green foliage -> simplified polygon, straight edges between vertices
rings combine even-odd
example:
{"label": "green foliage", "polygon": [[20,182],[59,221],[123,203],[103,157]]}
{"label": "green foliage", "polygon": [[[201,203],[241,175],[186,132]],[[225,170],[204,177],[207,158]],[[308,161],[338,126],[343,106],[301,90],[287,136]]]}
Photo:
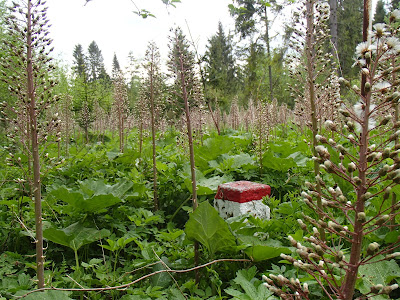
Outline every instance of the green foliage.
{"label": "green foliage", "polygon": [[238,87],[237,69],[233,55],[231,36],[226,36],[221,22],[219,22],[217,33],[209,39],[209,45],[207,46],[207,50],[204,56],[204,61],[206,62],[205,69],[206,90],[205,91],[207,101],[219,106],[226,110],[231,100],[237,91]]}
{"label": "green foliage", "polygon": [[83,226],[79,221],[63,229],[52,228],[52,227],[45,229],[43,232],[45,238],[53,242],[70,248],[75,251],[79,250],[83,245],[89,244],[110,235],[109,231],[105,229],[99,230],[92,228],[87,228]]}
{"label": "green foliage", "polygon": [[[121,202],[121,198],[134,184],[125,179],[113,185],[108,185],[101,181],[87,180],[82,182],[79,190],[69,189],[65,187],[61,187],[52,191],[50,194],[52,196],[57,200],[63,201],[69,204],[72,208],[82,212],[86,212],[93,213]],[[69,211],[72,214],[72,209],[66,208],[65,212]]]}
{"label": "green foliage", "polygon": [[211,257],[214,257],[215,253],[220,251],[223,252],[230,252],[236,248],[236,241],[228,226],[213,207],[207,202],[202,202],[196,210],[190,215],[189,220],[186,224],[185,228],[185,232],[188,238],[200,242],[207,249]]}
{"label": "green foliage", "polygon": [[384,23],[387,13],[385,9],[385,2],[382,0],[378,0],[377,5],[376,3],[375,14],[373,19],[373,23]]}
{"label": "green foliage", "polygon": [[341,65],[342,73],[341,75],[346,78],[355,78],[358,74],[357,68],[352,68],[354,61],[353,56],[354,50],[358,44],[362,41],[362,24],[363,0],[348,0],[346,1],[340,1],[338,7],[338,52],[339,60]]}
{"label": "green foliage", "polygon": [[[361,293],[366,294],[368,293],[373,285],[381,284],[384,286],[391,284],[395,279],[397,282],[400,275],[400,267],[394,259],[389,261],[380,261],[365,265],[361,266],[359,270],[359,275],[360,277],[356,284],[356,287]],[[377,296],[373,299],[389,299],[389,297],[385,296]],[[382,259],[382,256],[378,256],[375,260]]]}
{"label": "green foliage", "polygon": [[238,240],[243,244],[249,246],[244,251],[248,257],[257,262],[258,261],[268,260],[277,257],[279,257],[281,253],[288,254],[292,252],[286,247],[282,247],[282,243],[276,240],[270,239],[263,241],[259,237],[255,236],[243,235],[239,235]]}
{"label": "green foliage", "polygon": [[[214,194],[220,183],[248,178],[260,181],[253,154],[252,138],[249,134],[234,132],[219,136],[214,133],[204,137],[203,145],[196,145],[197,173],[199,181],[200,208],[192,214],[186,204],[190,194],[189,170],[185,150],[175,145],[178,134],[172,130],[157,138],[158,167],[161,211],[156,213],[149,210],[152,206],[152,163],[150,138],[144,138],[142,157],[136,149],[136,132],[130,134],[125,153],[118,153],[115,138],[106,144],[81,147],[70,145],[70,158],[56,168],[50,170],[43,179],[46,193],[44,198],[45,238],[50,242],[46,254],[50,266],[46,274],[52,281],[53,286],[69,288],[76,286],[75,281],[86,287],[109,286],[119,283],[127,283],[151,272],[166,269],[185,269],[193,266],[193,246],[190,240],[201,240],[204,261],[223,256],[243,258],[243,254],[262,264],[275,260],[279,251],[288,252],[288,245],[285,236],[286,232],[296,233],[298,226],[296,220],[305,209],[298,201],[295,194],[287,195],[288,186],[282,183],[281,198],[271,198],[266,200],[271,208],[272,220],[260,220],[253,217],[244,217],[239,220],[229,220],[229,226],[205,200]],[[189,299],[217,299],[233,297],[230,293],[242,294],[243,299],[255,292],[248,285],[254,284],[256,293],[264,293],[256,280],[243,283],[232,281],[237,271],[244,268],[240,263],[218,264],[202,271],[202,280],[196,284],[191,274],[172,275],[178,283],[178,287],[167,272],[143,281],[127,291],[108,292],[103,295],[88,293],[90,299],[104,299],[109,296],[118,299],[158,299],[162,298],[177,299],[184,297],[179,290]],[[19,226],[14,211],[21,215],[29,229],[33,219],[32,209],[27,206],[31,200],[20,196],[14,189],[15,183],[9,182],[6,189],[1,189],[0,222],[4,225],[0,233],[5,240],[0,246],[7,250],[31,255],[29,234]],[[0,278],[9,277],[0,289],[1,295],[14,295],[17,291],[19,277],[29,279],[30,286],[23,284],[18,292],[32,289],[34,283],[30,270],[22,266],[32,265],[31,257],[27,259],[15,252],[8,252],[18,256],[0,259],[4,273],[0,273]],[[293,148],[294,143],[277,141],[269,147],[274,156],[281,158],[290,157],[290,147],[301,153],[307,153],[304,147]],[[307,171],[307,164],[292,162],[294,166],[284,171],[269,169],[269,176],[280,174],[287,180],[288,173],[297,172],[299,180]],[[4,179],[15,177],[13,170],[8,167],[1,173]],[[65,296],[78,300],[80,295],[74,293]],[[51,155],[56,154],[57,148],[47,148]],[[149,264],[155,264],[148,268],[142,268]],[[185,229],[184,225],[189,220]]]}
{"label": "green foliage", "polygon": [[272,293],[264,286],[260,280],[256,278],[257,268],[254,266],[247,270],[240,270],[236,273],[236,277],[237,278],[233,279],[234,287],[229,288],[225,290],[226,293],[234,297],[231,299],[246,300],[253,300],[278,299],[272,295]]}
{"label": "green foliage", "polygon": [[37,292],[33,294],[31,294],[24,298],[24,299],[33,300],[71,300],[74,298],[69,298],[70,294],[69,292],[55,291],[45,291],[43,292]]}

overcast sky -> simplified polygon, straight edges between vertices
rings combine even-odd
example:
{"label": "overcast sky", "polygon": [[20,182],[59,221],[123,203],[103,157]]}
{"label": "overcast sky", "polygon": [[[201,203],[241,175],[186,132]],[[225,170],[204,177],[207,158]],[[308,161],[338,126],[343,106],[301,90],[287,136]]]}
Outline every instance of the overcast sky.
{"label": "overcast sky", "polygon": [[54,42],[55,52],[68,64],[72,63],[72,55],[74,46],[81,43],[85,50],[93,40],[97,43],[104,57],[106,68],[110,71],[113,56],[115,52],[122,67],[126,67],[128,54],[131,50],[135,57],[139,59],[143,57],[149,41],[154,40],[161,51],[162,59],[166,59],[168,51],[168,37],[170,28],[178,25],[183,29],[188,38],[188,28],[185,21],[186,19],[194,40],[202,54],[207,41],[217,30],[218,21],[222,21],[226,32],[234,28],[234,20],[229,16],[228,4],[233,2],[229,0],[184,0],[176,5],[176,9],[172,7],[167,8],[160,0],[133,0],[140,9],[146,9],[155,14],[156,18],[143,19],[132,12],[136,10],[132,0],[93,0],[85,6],[85,0],[70,0],[66,1],[56,0],[48,0],[48,17],[52,26],[50,30]]}
{"label": "overcast sky", "polygon": [[[218,21],[221,21],[226,32],[234,29],[234,22],[229,13],[228,5],[234,1],[230,0],[181,0],[183,3],[177,3],[175,8],[171,7],[167,8],[160,0],[93,0],[85,5],[86,0],[47,0],[48,10],[48,17],[52,25],[51,30],[51,35],[54,40],[55,53],[71,66],[73,58],[72,54],[75,45],[81,44],[85,50],[93,40],[97,43],[104,57],[106,67],[110,72],[113,56],[115,52],[122,67],[127,67],[128,63],[127,57],[131,50],[135,58],[139,59],[143,58],[148,42],[154,40],[160,49],[162,58],[166,60],[168,52],[168,35],[171,27],[180,26],[189,39],[187,22],[194,40],[198,47],[200,54],[204,52],[208,40],[217,30]],[[156,18],[149,17],[144,19],[134,14],[136,8],[133,2],[141,9],[146,9],[155,14]],[[280,15],[279,20],[275,20],[273,31],[279,32],[285,20],[290,14],[287,17]],[[373,0],[374,8],[377,0]]]}

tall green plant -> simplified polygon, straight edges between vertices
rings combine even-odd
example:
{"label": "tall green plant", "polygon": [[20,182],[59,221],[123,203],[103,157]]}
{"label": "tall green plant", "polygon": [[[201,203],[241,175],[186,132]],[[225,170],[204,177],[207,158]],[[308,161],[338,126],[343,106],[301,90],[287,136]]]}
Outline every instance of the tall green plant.
{"label": "tall green plant", "polygon": [[[1,60],[1,66],[3,75],[2,79],[8,83],[10,91],[18,97],[19,102],[15,107],[10,107],[10,114],[14,116],[15,133],[9,134],[28,156],[32,158],[32,168],[28,167],[30,173],[28,177],[33,193],[35,205],[35,222],[36,234],[35,238],[38,288],[44,287],[44,266],[42,216],[41,172],[43,168],[41,158],[40,145],[46,142],[50,133],[59,123],[56,116],[49,121],[43,120],[44,110],[58,98],[52,96],[52,89],[56,83],[48,74],[56,67],[50,64],[52,59],[48,56],[53,49],[49,49],[52,40],[48,36],[49,22],[46,15],[47,8],[41,0],[37,1],[26,0],[24,1],[14,2],[10,10],[11,14],[6,20],[8,32],[13,41],[5,41],[3,45],[9,55]],[[13,163],[22,166],[21,158],[10,153]]]}
{"label": "tall green plant", "polygon": [[[323,178],[317,178],[322,190],[317,189],[316,183],[308,183],[308,191],[302,193],[304,202],[320,215],[318,221],[312,216],[303,216],[308,225],[299,219],[300,225],[308,234],[303,245],[290,236],[289,238],[299,257],[281,256],[315,279],[329,299],[339,299],[352,300],[357,290],[358,299],[367,299],[379,296],[387,296],[399,286],[391,283],[391,274],[396,274],[400,271],[393,258],[400,256],[399,252],[391,253],[400,245],[398,234],[394,235],[391,229],[398,229],[400,208],[397,202],[392,203],[391,194],[399,192],[397,186],[400,182],[400,161],[398,155],[399,151],[394,142],[400,134],[398,122],[394,122],[390,109],[399,102],[400,93],[392,90],[400,83],[389,83],[392,76],[400,71],[400,67],[390,67],[393,59],[397,60],[400,53],[400,40],[392,34],[399,28],[394,29],[382,24],[375,24],[372,36],[368,37],[371,1],[364,0],[363,43],[358,45],[356,51],[357,63],[361,69],[361,84],[352,88],[359,100],[352,108],[349,103],[342,102],[340,112],[342,116],[341,127],[336,126],[330,119],[325,122],[326,129],[339,134],[336,138],[320,137],[320,141],[328,146],[319,145],[315,148],[317,155],[314,159],[320,163],[320,168],[324,170]],[[282,276],[265,277],[268,287],[283,299],[292,299],[296,296],[310,300],[310,291],[307,283],[301,283],[297,280],[290,280]],[[325,231],[326,239],[322,239],[321,231]],[[348,81],[342,79],[343,84],[350,86]],[[392,273],[388,274],[388,266],[391,266]],[[316,200],[321,199],[322,209]],[[368,274],[368,280],[360,275]],[[368,273],[372,269],[377,271]]]}

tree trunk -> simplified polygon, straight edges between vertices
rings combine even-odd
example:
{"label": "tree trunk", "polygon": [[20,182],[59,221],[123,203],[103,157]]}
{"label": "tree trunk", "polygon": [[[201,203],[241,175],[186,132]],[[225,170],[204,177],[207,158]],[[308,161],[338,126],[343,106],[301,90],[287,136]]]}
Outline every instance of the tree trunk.
{"label": "tree trunk", "polygon": [[221,134],[220,130],[219,125],[216,119],[210,103],[210,101],[207,102],[208,108],[209,110],[213,120],[215,126],[217,130],[219,136]]}
{"label": "tree trunk", "polygon": [[267,48],[268,68],[269,78],[270,96],[270,100],[272,103],[274,97],[273,90],[273,89],[272,68],[271,63],[272,58],[271,57],[270,45],[269,30],[269,23],[267,11],[267,7],[266,6],[264,11],[265,23],[265,40]]}
{"label": "tree trunk", "polygon": [[332,53],[335,58],[337,56],[338,42],[338,29],[337,12],[338,0],[329,0],[330,10],[330,28],[332,47],[333,45]]}

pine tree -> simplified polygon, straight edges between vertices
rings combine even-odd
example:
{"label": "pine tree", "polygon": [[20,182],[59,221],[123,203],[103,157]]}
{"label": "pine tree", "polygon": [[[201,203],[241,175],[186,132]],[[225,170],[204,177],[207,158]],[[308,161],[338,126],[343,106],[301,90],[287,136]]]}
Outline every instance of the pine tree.
{"label": "pine tree", "polygon": [[378,0],[375,11],[375,13],[373,21],[374,25],[376,23],[383,23],[385,22],[385,18],[387,14],[385,7],[385,2],[382,0]]}
{"label": "pine tree", "polygon": [[73,54],[74,60],[73,62],[74,66],[73,68],[76,74],[83,77],[87,78],[87,59],[84,53],[83,48],[81,44],[77,44],[74,48]]}
{"label": "pine tree", "polygon": [[227,105],[229,100],[237,91],[238,82],[237,82],[235,61],[230,37],[225,35],[221,22],[219,22],[217,33],[209,39],[206,53],[204,59],[206,63],[205,69],[207,85],[206,90],[207,100],[212,101],[213,96],[218,97],[221,102]]}
{"label": "pine tree", "polygon": [[117,76],[121,70],[119,62],[117,57],[115,53],[114,53],[112,65],[112,71],[113,77]]}
{"label": "pine tree", "polygon": [[338,47],[338,18],[337,20],[338,14],[338,0],[329,0],[330,12],[330,20],[329,25],[330,23],[331,40],[333,47],[332,46],[332,50],[334,57]]}
{"label": "pine tree", "polygon": [[342,72],[341,76],[348,78],[353,78],[358,75],[358,71],[354,68],[352,68],[354,61],[353,56],[348,53],[352,53],[356,47],[362,40],[363,0],[341,0],[338,4],[338,54]]}
{"label": "pine tree", "polygon": [[93,90],[92,86],[89,82],[89,62],[87,57],[84,52],[81,43],[75,46],[73,53],[74,61],[73,69],[75,73],[75,77],[73,81],[73,88],[72,92],[73,98],[73,110],[75,114],[75,118],[82,129],[84,130],[86,143],[90,142],[89,141],[89,132],[90,124],[94,121],[93,108]]}
{"label": "pine tree", "polygon": [[92,41],[88,48],[88,58],[89,74],[89,78],[88,78],[90,82],[93,82],[99,79],[102,79],[109,80],[110,78],[105,69],[104,63],[104,59],[102,55],[101,51],[95,41]]}

